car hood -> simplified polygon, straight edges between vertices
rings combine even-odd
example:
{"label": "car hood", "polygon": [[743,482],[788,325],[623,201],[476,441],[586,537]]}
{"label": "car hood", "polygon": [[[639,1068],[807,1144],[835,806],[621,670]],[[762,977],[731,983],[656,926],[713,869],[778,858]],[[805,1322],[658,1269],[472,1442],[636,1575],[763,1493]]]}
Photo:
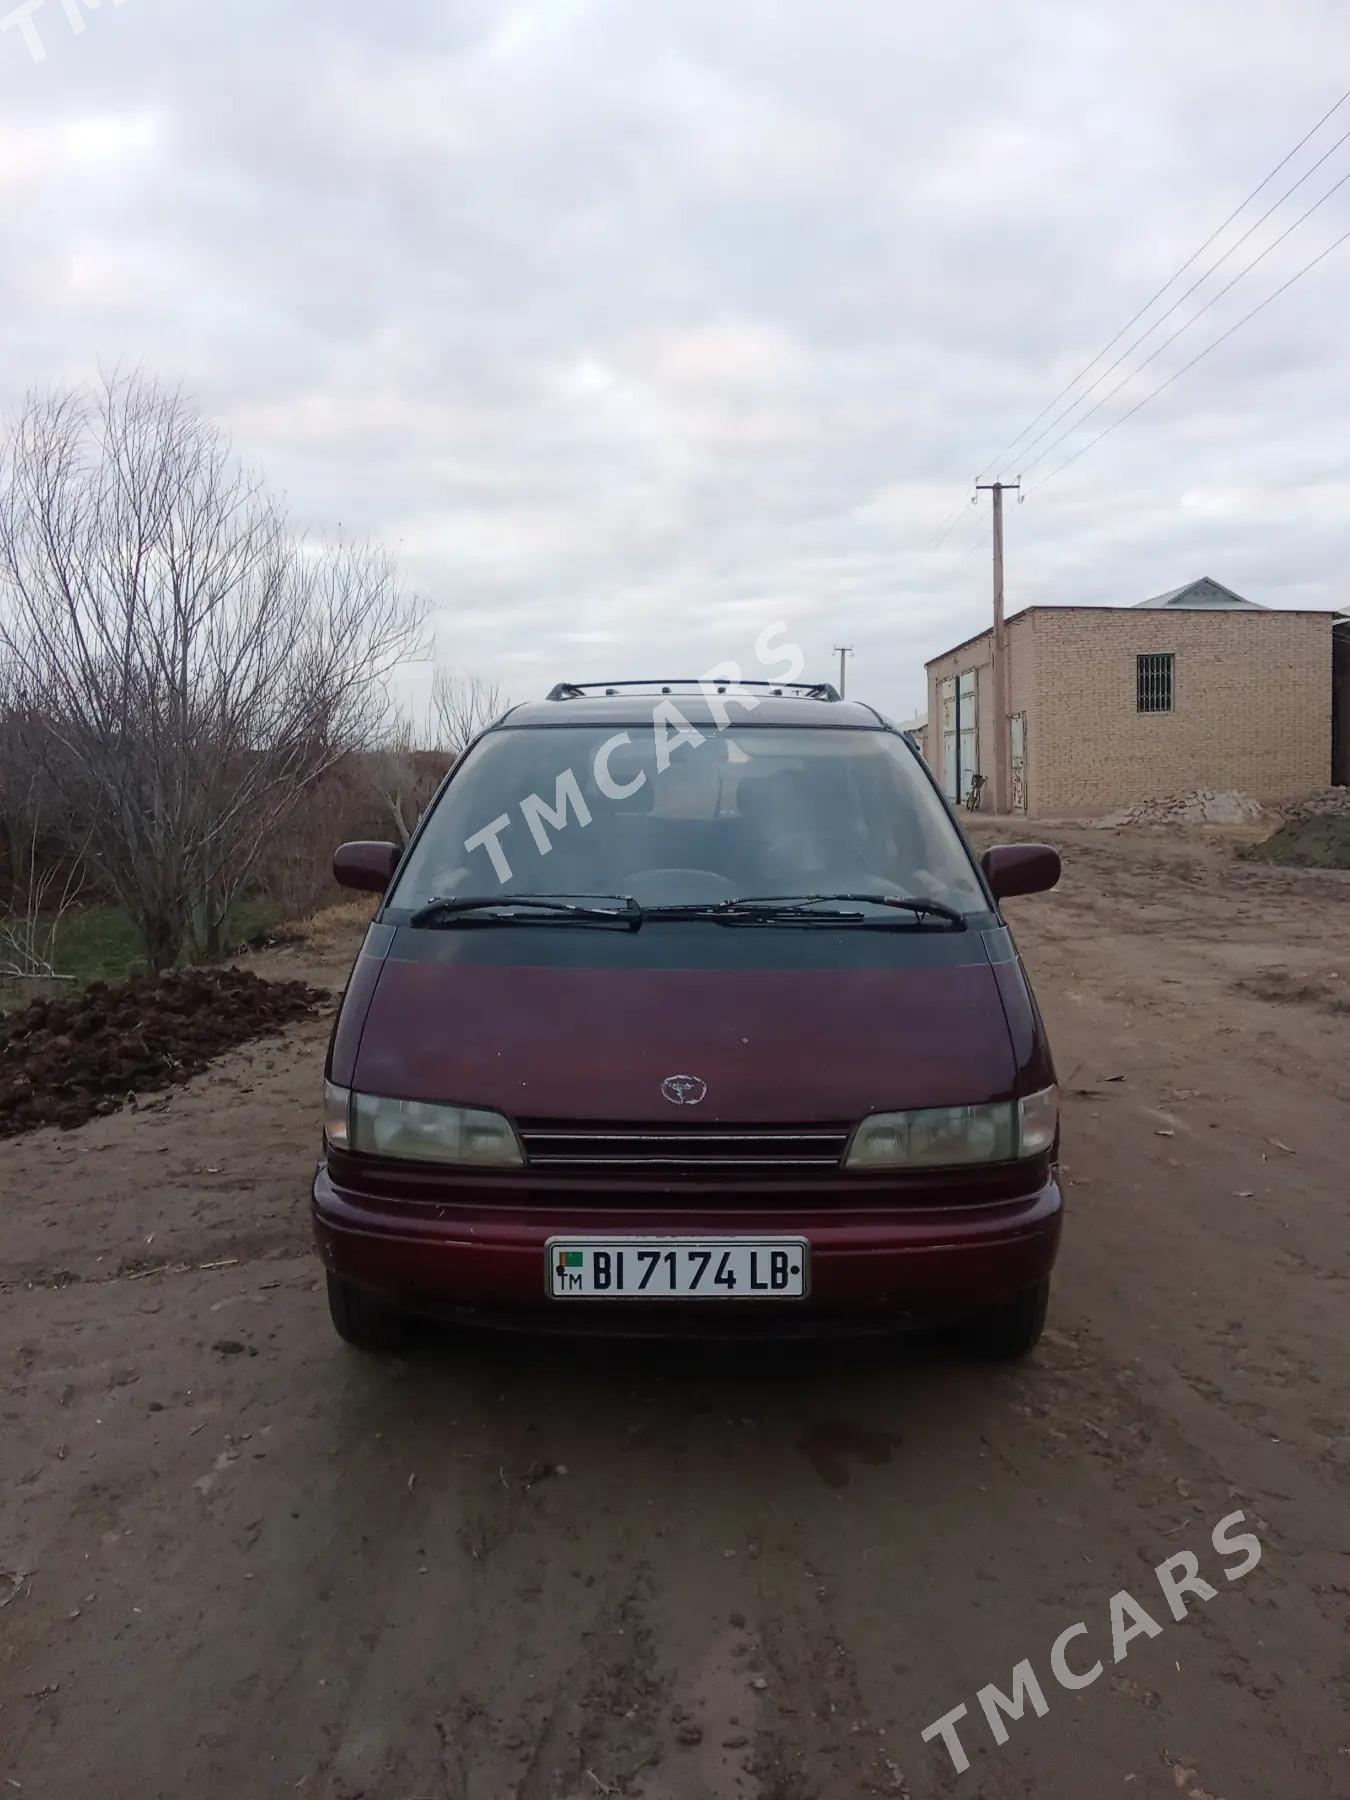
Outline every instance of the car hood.
{"label": "car hood", "polygon": [[[404,960],[392,956],[380,963],[377,981],[354,982],[348,1006],[373,985],[363,1023],[343,1018],[349,1053],[334,1061],[334,1079],[374,1094],[491,1107],[518,1119],[664,1124],[848,1122],[873,1111],[1000,1099],[1016,1089],[1016,1059],[993,968],[984,960],[937,967],[783,970],[563,968]],[[662,1094],[662,1082],[672,1075],[688,1075],[707,1085],[702,1101],[677,1105]]]}

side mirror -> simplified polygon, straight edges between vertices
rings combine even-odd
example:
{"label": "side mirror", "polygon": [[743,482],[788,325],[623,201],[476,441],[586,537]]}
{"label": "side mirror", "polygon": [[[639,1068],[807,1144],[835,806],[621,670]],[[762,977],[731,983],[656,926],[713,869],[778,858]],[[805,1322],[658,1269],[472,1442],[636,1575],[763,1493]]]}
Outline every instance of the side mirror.
{"label": "side mirror", "polygon": [[1048,845],[1033,843],[994,845],[983,854],[981,866],[991,889],[997,899],[1046,891],[1056,887],[1061,875],[1061,859],[1058,851]]}
{"label": "side mirror", "polygon": [[390,842],[374,841],[353,841],[342,844],[335,852],[333,858],[333,872],[337,882],[344,886],[383,894],[388,887],[402,854],[398,846]]}

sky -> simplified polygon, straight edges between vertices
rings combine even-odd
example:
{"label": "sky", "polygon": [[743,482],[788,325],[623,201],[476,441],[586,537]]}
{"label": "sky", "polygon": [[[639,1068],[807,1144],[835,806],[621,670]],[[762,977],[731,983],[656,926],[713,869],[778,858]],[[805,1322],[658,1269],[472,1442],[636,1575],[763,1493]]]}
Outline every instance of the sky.
{"label": "sky", "polygon": [[[1350,8],[1311,0],[969,0],[961,6],[810,0],[38,0],[0,1],[0,408],[10,413],[26,393],[133,364],[186,389],[314,532],[383,539],[432,610],[435,662],[530,699],[558,680],[698,674],[727,658],[756,673],[755,636],[784,619],[816,678],[850,645],[849,692],[901,718],[923,706],[923,663],[989,620],[989,497],[968,505],[974,475],[1024,477],[1025,503],[1007,506],[1007,604],[1127,604],[1205,574],[1268,606],[1344,607],[1350,553],[1350,242],[1062,472],[1057,467],[1350,228],[1350,181],[1277,245],[1273,241],[1350,169],[1349,100],[1068,397],[1002,454],[1350,86]],[[1035,436],[1227,251],[1227,260],[1039,445]],[[1328,159],[1242,243],[1237,240],[1328,149]],[[429,663],[399,676],[414,709],[430,684]],[[1268,245],[1274,248],[1191,326],[1189,319]]]}

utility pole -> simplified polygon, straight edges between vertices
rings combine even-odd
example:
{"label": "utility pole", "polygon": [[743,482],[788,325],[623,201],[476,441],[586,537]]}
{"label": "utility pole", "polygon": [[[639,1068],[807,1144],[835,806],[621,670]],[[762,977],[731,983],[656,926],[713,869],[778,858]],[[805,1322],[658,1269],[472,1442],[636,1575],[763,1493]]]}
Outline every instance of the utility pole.
{"label": "utility pole", "polygon": [[1020,483],[976,483],[977,489],[989,491],[993,494],[993,632],[992,653],[995,756],[994,775],[994,811],[998,814],[1007,813],[1010,803],[1009,784],[1009,735],[1006,632],[1004,616],[1004,569],[1003,492],[1020,490]]}
{"label": "utility pole", "polygon": [[847,656],[853,653],[853,646],[835,646],[834,648],[839,655],[840,661],[839,689],[840,697],[844,698],[846,690],[845,661]]}

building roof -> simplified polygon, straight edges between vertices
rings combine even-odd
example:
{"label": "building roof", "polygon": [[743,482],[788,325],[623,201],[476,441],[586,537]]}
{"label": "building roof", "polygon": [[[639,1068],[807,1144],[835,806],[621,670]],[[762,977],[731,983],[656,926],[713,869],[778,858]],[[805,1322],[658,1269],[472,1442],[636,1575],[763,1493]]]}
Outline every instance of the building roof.
{"label": "building roof", "polygon": [[[1158,608],[1168,597],[1160,595],[1157,600],[1126,607],[1087,604],[1055,606],[1033,604],[1007,616],[1007,624],[1009,628],[1037,613],[1111,613],[1120,616],[1125,612],[1149,607]],[[1268,608],[1233,595],[1234,605],[1197,605],[1193,610],[1238,612],[1247,610],[1263,612],[1276,618],[1316,616],[1330,618],[1335,630],[1336,611],[1326,608]],[[992,635],[992,626],[983,629],[925,660],[926,668]]]}
{"label": "building roof", "polygon": [[1136,609],[1271,610],[1241,596],[1209,577],[1205,576],[1159,595],[1134,604]]}

